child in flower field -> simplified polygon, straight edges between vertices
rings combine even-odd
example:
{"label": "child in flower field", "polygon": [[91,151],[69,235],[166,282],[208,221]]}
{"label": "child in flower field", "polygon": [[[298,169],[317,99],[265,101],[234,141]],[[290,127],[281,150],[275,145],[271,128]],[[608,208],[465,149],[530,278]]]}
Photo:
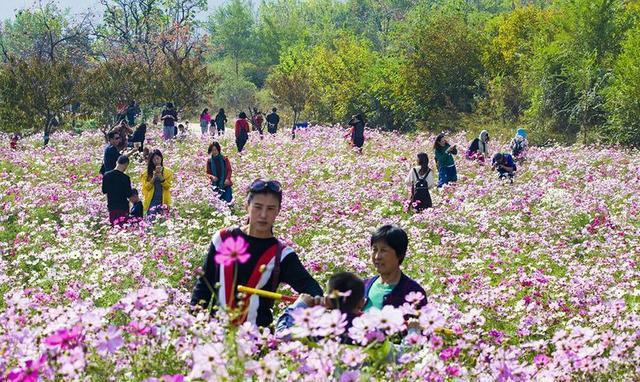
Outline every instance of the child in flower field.
{"label": "child in flower field", "polygon": [[133,218],[140,218],[140,220],[143,216],[143,204],[139,197],[139,193],[137,189],[133,188],[131,191],[131,196],[129,197],[129,201],[132,205],[132,207],[130,211],[129,216]]}
{"label": "child in flower field", "polygon": [[245,296],[241,301],[237,294],[237,285],[244,285],[252,288],[276,290],[280,282],[286,283],[299,293],[304,293],[314,296],[321,296],[323,292],[320,286],[304,267],[294,250],[277,239],[273,233],[273,226],[280,211],[282,200],[282,188],[280,183],[273,180],[257,179],[249,186],[246,209],[249,216],[248,224],[240,227],[222,229],[213,236],[203,267],[203,275],[198,278],[192,294],[191,306],[199,305],[206,308],[210,308],[215,305],[221,308],[241,308],[243,317],[235,322],[247,321],[262,327],[269,326],[273,320],[273,300],[255,295]]}
{"label": "child in flower field", "polygon": [[346,316],[346,326],[341,341],[347,343],[351,342],[349,338],[346,334],[354,318],[362,314],[362,309],[365,303],[364,296],[364,282],[354,274],[349,272],[341,272],[335,274],[328,280],[327,287],[327,296],[323,297],[319,296],[314,297],[307,294],[300,295],[297,301],[288,307],[279,318],[276,325],[276,333],[281,333],[287,329],[291,328],[296,320],[300,320],[303,315],[299,310],[315,306],[323,306],[328,309],[333,309],[339,311]]}
{"label": "child in flower field", "polygon": [[374,308],[381,309],[385,306],[390,305],[397,308],[403,305],[406,300],[406,296],[413,292],[420,293],[424,298],[417,305],[418,309],[427,303],[425,291],[418,283],[407,276],[401,271],[400,267],[406,256],[408,245],[408,236],[402,228],[394,225],[385,225],[375,230],[370,239],[371,251],[371,259],[378,273],[379,274],[365,280],[365,293],[366,303],[364,307],[364,311]]}

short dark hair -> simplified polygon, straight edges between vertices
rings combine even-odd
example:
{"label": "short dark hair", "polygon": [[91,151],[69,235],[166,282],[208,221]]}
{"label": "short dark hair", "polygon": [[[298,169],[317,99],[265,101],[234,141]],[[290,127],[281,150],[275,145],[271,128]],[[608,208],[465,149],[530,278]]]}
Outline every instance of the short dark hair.
{"label": "short dark hair", "polygon": [[138,195],[139,195],[139,191],[135,188],[132,188],[131,191],[131,196]]}
{"label": "short dark hair", "polygon": [[213,147],[215,147],[221,155],[221,147],[219,143],[220,142],[214,141],[209,145],[207,153],[211,155]]}
{"label": "short dark hair", "polygon": [[[333,309],[337,308],[344,313],[352,312],[364,298],[365,289],[365,285],[362,279],[350,272],[340,272],[332,275],[328,282],[328,292],[331,297],[330,299]],[[343,297],[337,295],[331,296],[332,292],[342,292],[340,293],[350,292],[349,296]]]}
{"label": "short dark hair", "polygon": [[276,106],[275,108],[274,106],[272,109],[272,113],[273,111],[275,113],[277,110]]}
{"label": "short dark hair", "polygon": [[383,225],[374,232],[372,234],[370,241],[370,246],[378,242],[382,241],[392,248],[393,248],[398,258],[400,264],[402,263],[406,255],[408,247],[408,237],[405,231],[401,228],[395,225]]}
{"label": "short dark hair", "polygon": [[172,109],[174,107],[172,102],[167,102],[166,106],[168,109]]}
{"label": "short dark hair", "polygon": [[108,140],[109,140],[113,139],[115,135],[119,135],[119,131],[115,130],[110,131],[107,135]]}
{"label": "short dark hair", "polygon": [[282,199],[283,197],[281,189],[280,192],[276,191],[269,187],[264,187],[264,188],[259,190],[259,191],[252,190],[250,186],[248,191],[247,204],[249,204],[250,205],[252,201],[255,196],[260,194],[267,195],[271,195],[275,196],[278,201],[279,208],[282,204]]}
{"label": "short dark hair", "polygon": [[117,164],[122,165],[129,164],[130,161],[128,156],[124,155],[120,155],[117,160]]}
{"label": "short dark hair", "polygon": [[492,163],[497,163],[502,162],[503,158],[504,160],[504,155],[501,153],[497,153],[493,156],[492,161]]}
{"label": "short dark hair", "polygon": [[247,117],[247,116],[245,112],[240,112],[238,117],[242,119],[246,119]]}

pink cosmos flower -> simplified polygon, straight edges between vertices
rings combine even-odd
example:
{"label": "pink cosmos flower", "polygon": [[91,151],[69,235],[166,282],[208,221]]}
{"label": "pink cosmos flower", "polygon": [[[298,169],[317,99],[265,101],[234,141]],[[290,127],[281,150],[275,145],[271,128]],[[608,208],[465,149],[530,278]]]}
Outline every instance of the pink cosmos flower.
{"label": "pink cosmos flower", "polygon": [[41,368],[46,365],[46,355],[42,355],[38,360],[30,360],[26,361],[24,368],[13,369],[7,376],[8,381],[13,382],[36,382],[38,378]]}
{"label": "pink cosmos flower", "polygon": [[231,265],[237,260],[240,264],[245,263],[250,258],[250,254],[248,252],[248,243],[240,236],[236,237],[238,238],[230,237],[224,240],[214,259],[216,263],[223,266],[227,266]]}
{"label": "pink cosmos flower", "polygon": [[44,342],[51,347],[58,347],[58,346],[62,349],[66,349],[70,348],[74,346],[78,343],[81,338],[82,334],[82,327],[79,325],[77,325],[70,329],[71,330],[64,328],[59,330],[55,333],[45,338]]}
{"label": "pink cosmos flower", "polygon": [[406,301],[411,304],[415,304],[423,300],[425,296],[420,292],[410,292],[405,298]]}
{"label": "pink cosmos flower", "polygon": [[550,358],[544,354],[540,353],[541,354],[537,354],[534,358],[534,362],[537,366],[541,367],[547,364],[550,360]]}

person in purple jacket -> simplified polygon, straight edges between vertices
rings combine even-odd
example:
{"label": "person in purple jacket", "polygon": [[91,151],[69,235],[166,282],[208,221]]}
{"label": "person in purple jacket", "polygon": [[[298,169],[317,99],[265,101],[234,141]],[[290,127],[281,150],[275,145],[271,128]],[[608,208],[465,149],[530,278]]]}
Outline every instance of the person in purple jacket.
{"label": "person in purple jacket", "polygon": [[383,306],[390,305],[396,307],[400,307],[406,302],[405,297],[412,292],[418,292],[425,296],[417,305],[418,309],[427,303],[426,292],[418,283],[407,276],[401,271],[400,267],[406,255],[408,246],[408,236],[402,228],[394,225],[384,225],[376,230],[371,236],[370,243],[372,251],[372,261],[379,275],[365,280],[365,293],[366,303],[363,310],[366,311],[372,308],[382,309]]}

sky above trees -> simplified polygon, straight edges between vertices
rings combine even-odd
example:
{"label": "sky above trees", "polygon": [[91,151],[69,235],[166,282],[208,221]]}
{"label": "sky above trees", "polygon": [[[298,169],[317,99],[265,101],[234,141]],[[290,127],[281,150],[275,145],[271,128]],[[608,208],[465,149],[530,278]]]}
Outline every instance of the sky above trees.
{"label": "sky above trees", "polygon": [[[72,14],[83,13],[89,10],[95,10],[97,16],[101,16],[103,9],[98,0],[58,0],[54,2],[62,8],[69,8]],[[27,7],[31,7],[38,4],[39,0],[2,0],[0,3],[0,20],[13,19],[16,11]],[[208,0],[209,11],[222,4],[225,0]]]}

